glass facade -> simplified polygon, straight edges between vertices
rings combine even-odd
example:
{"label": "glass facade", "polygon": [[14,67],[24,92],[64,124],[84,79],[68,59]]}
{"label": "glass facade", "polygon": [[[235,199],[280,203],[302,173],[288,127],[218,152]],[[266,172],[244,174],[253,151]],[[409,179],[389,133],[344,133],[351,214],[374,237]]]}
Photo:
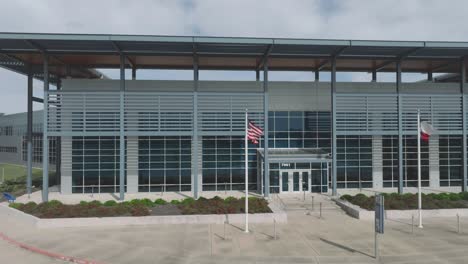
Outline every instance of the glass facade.
{"label": "glass facade", "polygon": [[191,191],[191,137],[173,136],[170,137],[154,136],[148,137],[138,137],[138,191],[143,192],[185,191]]}
{"label": "glass facade", "polygon": [[339,136],[337,139],[337,188],[372,188],[372,136]]}
{"label": "glass facade", "polygon": [[290,111],[269,111],[269,148],[320,148],[327,152],[331,152],[331,116],[330,112]]}
{"label": "glass facade", "polygon": [[398,164],[399,164],[398,159],[398,136],[382,136],[382,160],[383,182],[383,187],[392,188],[398,188],[399,173]]}
{"label": "glass facade", "polygon": [[462,137],[455,135],[439,135],[439,164],[440,182],[440,186],[461,186],[462,172]]}
{"label": "glass facade", "polygon": [[120,152],[119,147],[119,137],[72,137],[72,193],[103,193],[110,192],[114,193],[119,191],[119,169],[120,165],[119,160],[119,156]]}
{"label": "glass facade", "polygon": [[[403,136],[403,169],[404,173],[403,180],[403,187],[418,187],[418,179],[417,156],[417,136]],[[421,140],[421,186],[425,187],[429,186],[429,146],[428,142]]]}
{"label": "glass facade", "polygon": [[[204,136],[202,139],[202,181],[203,191],[237,190],[241,190],[245,189],[245,159],[244,136]],[[257,190],[257,149],[258,145],[254,145],[249,142],[248,164],[249,176],[249,190]]]}

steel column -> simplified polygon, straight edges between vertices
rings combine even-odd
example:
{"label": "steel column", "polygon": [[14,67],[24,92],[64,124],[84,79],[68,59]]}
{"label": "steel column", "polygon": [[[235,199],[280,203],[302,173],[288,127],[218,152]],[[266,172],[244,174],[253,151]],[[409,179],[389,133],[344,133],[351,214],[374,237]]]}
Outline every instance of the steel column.
{"label": "steel column", "polygon": [[27,87],[27,192],[30,196],[32,189],[32,139],[33,107],[33,103],[32,99],[33,95],[33,75],[32,71],[31,66],[28,66]]}
{"label": "steel column", "polygon": [[319,72],[320,74],[319,70],[316,70],[315,73],[315,81],[318,82],[319,80]]}
{"label": "steel column", "polygon": [[260,72],[257,68],[256,73],[256,81],[260,81]]}
{"label": "steel column", "polygon": [[270,189],[269,166],[269,156],[268,152],[269,132],[268,126],[269,106],[268,81],[268,58],[266,58],[263,66],[264,80],[263,78],[264,98],[264,171],[264,182],[265,186],[264,197],[269,198],[270,194]]}
{"label": "steel column", "polygon": [[466,66],[464,58],[460,61],[460,91],[462,95],[462,168],[463,172],[462,187],[462,191],[465,192],[467,191],[467,157],[467,117],[466,100],[464,92],[464,88],[466,79]]}
{"label": "steel column", "polygon": [[120,200],[123,201],[125,197],[125,145],[124,124],[125,120],[124,116],[125,114],[124,110],[125,84],[125,56],[121,55],[120,58],[120,109],[119,107],[120,115],[120,121],[119,144],[120,148],[119,157],[119,166],[120,164],[119,173],[119,182]]}
{"label": "steel column", "polygon": [[399,172],[398,179],[398,193],[402,194],[403,192],[403,172],[404,174],[403,165],[403,142],[402,119],[402,107],[401,82],[402,84],[401,76],[402,72],[401,67],[401,60],[400,60],[396,62],[396,87],[398,99],[398,168]]}
{"label": "steel column", "polygon": [[193,83],[194,87],[193,96],[193,133],[192,137],[193,151],[192,156],[193,154],[193,194],[195,199],[199,198],[199,152],[198,129],[198,93],[199,79],[198,56],[194,54],[193,61],[193,66],[194,70],[193,74]]}
{"label": "steel column", "polygon": [[331,89],[332,99],[331,103],[332,119],[332,195],[335,196],[337,195],[337,164],[336,160],[337,154],[337,146],[336,123],[336,69],[336,57],[334,56],[331,61],[331,65],[332,69],[331,74]]}
{"label": "steel column", "polygon": [[42,155],[43,171],[42,202],[48,202],[49,174],[49,154],[48,129],[48,102],[49,80],[49,59],[48,55],[44,53],[43,56],[43,71],[44,69],[43,78],[44,90],[43,125],[43,142],[42,146],[43,148]]}
{"label": "steel column", "polygon": [[136,80],[136,68],[132,68],[132,80]]}
{"label": "steel column", "polygon": [[377,80],[377,72],[378,71],[374,70],[372,72],[372,82],[376,82]]}
{"label": "steel column", "polygon": [[428,81],[432,82],[433,80],[433,74],[430,70],[428,73]]}

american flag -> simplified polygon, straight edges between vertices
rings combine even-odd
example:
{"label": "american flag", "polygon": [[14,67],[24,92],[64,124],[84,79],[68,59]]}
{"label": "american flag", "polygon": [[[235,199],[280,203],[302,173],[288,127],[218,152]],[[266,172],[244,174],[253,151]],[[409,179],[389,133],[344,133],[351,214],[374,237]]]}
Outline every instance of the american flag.
{"label": "american flag", "polygon": [[258,144],[259,142],[260,137],[263,135],[263,130],[259,127],[255,125],[255,123],[249,120],[248,125],[247,138],[254,144]]}

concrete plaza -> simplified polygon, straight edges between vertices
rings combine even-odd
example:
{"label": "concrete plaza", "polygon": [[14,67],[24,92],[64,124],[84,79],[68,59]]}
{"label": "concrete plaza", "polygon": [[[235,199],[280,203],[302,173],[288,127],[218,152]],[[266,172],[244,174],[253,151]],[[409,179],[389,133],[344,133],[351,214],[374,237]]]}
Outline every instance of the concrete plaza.
{"label": "concrete plaza", "polygon": [[[75,257],[106,263],[377,263],[373,256],[374,242],[373,221],[363,221],[352,218],[343,213],[327,196],[314,194],[314,210],[311,210],[311,194],[307,195],[304,202],[302,193],[281,195],[273,201],[283,204],[288,215],[288,224],[277,224],[277,240],[274,239],[274,226],[270,224],[251,224],[251,234],[244,234],[242,225],[154,225],[134,227],[37,229],[22,225],[3,215],[0,231],[18,241],[49,251]],[[385,234],[380,237],[381,263],[466,263],[468,259],[468,219],[461,219],[466,232],[457,233],[457,219],[433,218],[424,220],[424,229],[415,228],[412,234],[411,220],[387,220]],[[37,262],[44,263],[44,257],[18,249],[22,253],[14,263],[31,263],[31,260],[37,258]],[[0,262],[11,261],[11,251],[3,249],[4,242],[0,242]],[[320,202],[322,205],[322,218],[319,217]]]}

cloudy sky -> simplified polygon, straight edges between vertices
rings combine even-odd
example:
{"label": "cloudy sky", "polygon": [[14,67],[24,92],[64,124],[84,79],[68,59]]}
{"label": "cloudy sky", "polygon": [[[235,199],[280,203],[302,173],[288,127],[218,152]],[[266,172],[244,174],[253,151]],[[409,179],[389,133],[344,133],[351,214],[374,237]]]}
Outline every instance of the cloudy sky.
{"label": "cloudy sky", "polygon": [[[466,11],[468,7],[468,1],[464,0],[331,0],[255,0],[143,0],[139,1],[115,0],[84,0],[74,1],[52,0],[0,0],[2,11],[0,18],[0,32],[33,32],[80,33],[134,34],[266,37],[355,39],[406,40],[437,40],[468,41],[468,31]],[[0,69],[0,113],[12,113],[26,111],[26,77]],[[191,77],[191,73],[170,71],[160,72],[139,72],[138,77],[148,79],[186,79]],[[254,73],[203,72],[199,75],[203,79],[254,79]],[[312,73],[273,73],[270,79],[277,80],[312,80]],[[340,80],[367,80],[371,78],[366,74],[353,76],[343,75]],[[41,96],[42,83],[35,81],[34,96]],[[118,75],[113,71],[105,71],[111,77]],[[35,109],[41,109],[41,105],[35,103]]]}

